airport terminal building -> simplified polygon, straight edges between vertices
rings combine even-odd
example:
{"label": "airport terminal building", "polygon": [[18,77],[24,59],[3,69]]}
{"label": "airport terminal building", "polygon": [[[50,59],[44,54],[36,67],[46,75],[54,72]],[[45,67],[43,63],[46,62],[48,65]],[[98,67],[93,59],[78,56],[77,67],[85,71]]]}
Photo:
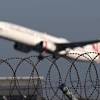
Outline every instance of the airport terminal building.
{"label": "airport terminal building", "polygon": [[42,86],[41,82],[43,81],[43,77],[0,77],[0,100],[44,100],[43,95]]}

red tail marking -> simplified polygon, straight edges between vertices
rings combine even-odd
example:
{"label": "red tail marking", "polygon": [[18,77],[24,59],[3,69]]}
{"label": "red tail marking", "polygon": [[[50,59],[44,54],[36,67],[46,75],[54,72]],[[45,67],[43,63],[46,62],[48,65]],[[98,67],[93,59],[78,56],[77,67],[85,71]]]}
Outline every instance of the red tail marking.
{"label": "red tail marking", "polygon": [[100,49],[99,51],[100,47],[98,43],[95,44],[92,45],[92,46],[94,50],[98,53],[99,53]]}

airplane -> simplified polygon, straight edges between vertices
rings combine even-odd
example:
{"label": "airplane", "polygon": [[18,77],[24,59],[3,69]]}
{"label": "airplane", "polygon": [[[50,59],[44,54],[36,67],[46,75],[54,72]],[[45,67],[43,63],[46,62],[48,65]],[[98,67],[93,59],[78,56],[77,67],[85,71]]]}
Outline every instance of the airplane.
{"label": "airplane", "polygon": [[[77,59],[79,60],[86,61],[93,60],[98,63],[100,63],[100,56],[96,56],[100,53],[100,41],[99,39],[97,40],[82,41],[76,42],[71,42],[64,38],[54,36],[50,35],[45,32],[40,32],[26,27],[9,22],[4,21],[0,21],[0,38],[1,38],[12,41],[16,44],[14,44],[14,49],[17,50],[27,53],[33,50],[38,51],[36,52],[43,53],[41,52],[46,51],[48,53],[55,54],[63,57],[72,59],[76,59],[79,55],[84,54],[84,56],[81,56]],[[85,53],[90,53],[87,55],[85,55]]]}

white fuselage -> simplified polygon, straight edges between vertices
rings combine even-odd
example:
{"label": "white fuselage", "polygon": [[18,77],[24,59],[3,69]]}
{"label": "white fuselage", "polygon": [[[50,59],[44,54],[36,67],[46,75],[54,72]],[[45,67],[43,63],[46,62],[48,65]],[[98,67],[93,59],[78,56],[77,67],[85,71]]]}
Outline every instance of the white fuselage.
{"label": "white fuselage", "polygon": [[44,42],[44,46],[45,48],[45,43],[46,41],[46,46],[49,46],[46,48],[51,49],[51,51],[54,51],[56,48],[54,44],[57,43],[66,43],[69,41],[67,40],[66,39],[53,36],[49,35],[45,33],[33,30],[30,29],[22,26],[11,23],[5,22],[0,22],[0,37],[6,38],[10,40],[17,41],[15,42],[19,42],[29,45],[34,46],[41,42],[42,41]]}

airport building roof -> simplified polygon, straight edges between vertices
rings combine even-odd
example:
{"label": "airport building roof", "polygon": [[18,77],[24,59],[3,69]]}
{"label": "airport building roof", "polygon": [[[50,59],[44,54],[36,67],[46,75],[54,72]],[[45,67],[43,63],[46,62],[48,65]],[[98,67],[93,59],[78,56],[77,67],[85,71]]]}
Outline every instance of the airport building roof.
{"label": "airport building roof", "polygon": [[40,93],[41,95],[42,90],[41,92],[41,87],[42,85],[41,84],[43,80],[43,77],[41,76],[39,77],[0,77],[0,96],[5,95],[3,96],[16,95],[34,95],[35,94],[36,96],[36,93]]}

